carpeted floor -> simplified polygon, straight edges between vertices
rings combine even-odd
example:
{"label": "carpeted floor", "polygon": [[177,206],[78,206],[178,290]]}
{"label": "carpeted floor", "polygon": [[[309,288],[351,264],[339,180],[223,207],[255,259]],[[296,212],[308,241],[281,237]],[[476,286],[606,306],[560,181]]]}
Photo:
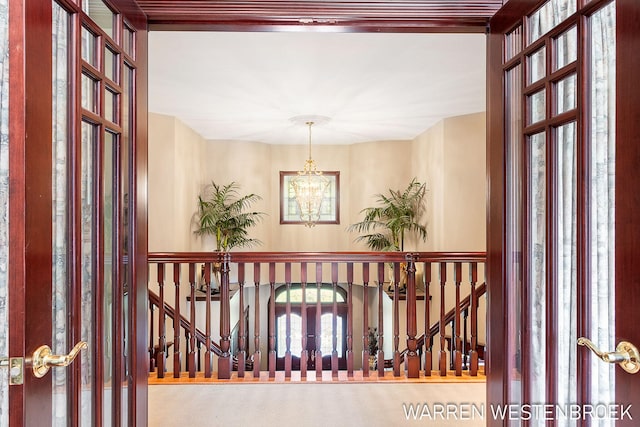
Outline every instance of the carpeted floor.
{"label": "carpeted floor", "polygon": [[454,426],[469,427],[484,426],[486,418],[490,416],[485,405],[487,385],[483,382],[459,383],[404,383],[344,384],[308,383],[272,384],[205,384],[149,385],[149,427],[187,426],[192,427],[224,426],[239,427],[246,426],[337,427],[378,426],[382,427],[399,426]]}

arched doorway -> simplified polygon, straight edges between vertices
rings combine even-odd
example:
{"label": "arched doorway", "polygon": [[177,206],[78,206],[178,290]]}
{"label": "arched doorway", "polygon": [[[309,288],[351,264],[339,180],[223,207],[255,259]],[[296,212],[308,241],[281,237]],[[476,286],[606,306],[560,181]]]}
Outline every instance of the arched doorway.
{"label": "arched doorway", "polygon": [[[275,298],[276,370],[283,370],[285,366],[285,357],[288,349],[292,354],[292,370],[300,370],[304,349],[308,356],[306,360],[308,370],[315,370],[319,358],[321,357],[323,370],[331,370],[331,358],[334,348],[334,334],[335,336],[335,350],[338,356],[338,369],[346,369],[346,330],[347,314],[346,291],[340,287],[333,288],[332,284],[324,284],[320,287],[311,286],[303,290],[301,284],[295,284],[287,288],[286,284],[276,289]],[[290,305],[289,323],[287,326],[287,300]],[[334,297],[337,305],[337,315],[334,316],[333,307]]]}

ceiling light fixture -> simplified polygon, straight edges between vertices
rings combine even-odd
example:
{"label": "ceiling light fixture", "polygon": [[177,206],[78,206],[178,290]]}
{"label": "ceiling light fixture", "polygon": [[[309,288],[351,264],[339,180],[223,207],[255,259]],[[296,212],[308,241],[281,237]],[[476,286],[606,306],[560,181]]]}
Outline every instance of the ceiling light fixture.
{"label": "ceiling light fixture", "polygon": [[300,213],[300,219],[304,222],[306,227],[313,227],[320,220],[320,214],[325,192],[330,181],[322,174],[322,171],[318,171],[311,154],[311,144],[312,128],[314,121],[309,120],[304,122],[308,126],[309,134],[309,139],[308,143],[309,157],[305,162],[303,170],[299,171],[297,176],[291,181],[295,195],[295,197]]}

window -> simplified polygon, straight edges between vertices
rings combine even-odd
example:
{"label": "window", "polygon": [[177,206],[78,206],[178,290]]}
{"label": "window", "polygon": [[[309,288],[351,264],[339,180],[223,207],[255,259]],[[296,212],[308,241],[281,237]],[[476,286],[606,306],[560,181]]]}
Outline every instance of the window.
{"label": "window", "polygon": [[[280,171],[280,224],[305,224],[300,218],[300,214],[291,182],[299,173],[295,171]],[[322,174],[329,179],[329,185],[326,189],[321,207],[320,218],[315,224],[340,224],[339,211],[339,171],[323,171]]]}

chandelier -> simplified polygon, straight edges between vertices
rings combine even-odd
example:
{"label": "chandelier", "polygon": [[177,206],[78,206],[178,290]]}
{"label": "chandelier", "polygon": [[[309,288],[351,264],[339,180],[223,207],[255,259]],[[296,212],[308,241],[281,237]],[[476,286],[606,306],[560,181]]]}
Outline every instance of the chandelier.
{"label": "chandelier", "polygon": [[308,227],[313,227],[320,218],[320,214],[325,192],[330,181],[318,170],[311,155],[311,129],[314,121],[306,121],[309,131],[309,140],[308,144],[309,150],[309,157],[305,162],[303,170],[299,171],[297,176],[293,178],[291,182],[295,195],[296,202],[299,209],[301,221]]}

